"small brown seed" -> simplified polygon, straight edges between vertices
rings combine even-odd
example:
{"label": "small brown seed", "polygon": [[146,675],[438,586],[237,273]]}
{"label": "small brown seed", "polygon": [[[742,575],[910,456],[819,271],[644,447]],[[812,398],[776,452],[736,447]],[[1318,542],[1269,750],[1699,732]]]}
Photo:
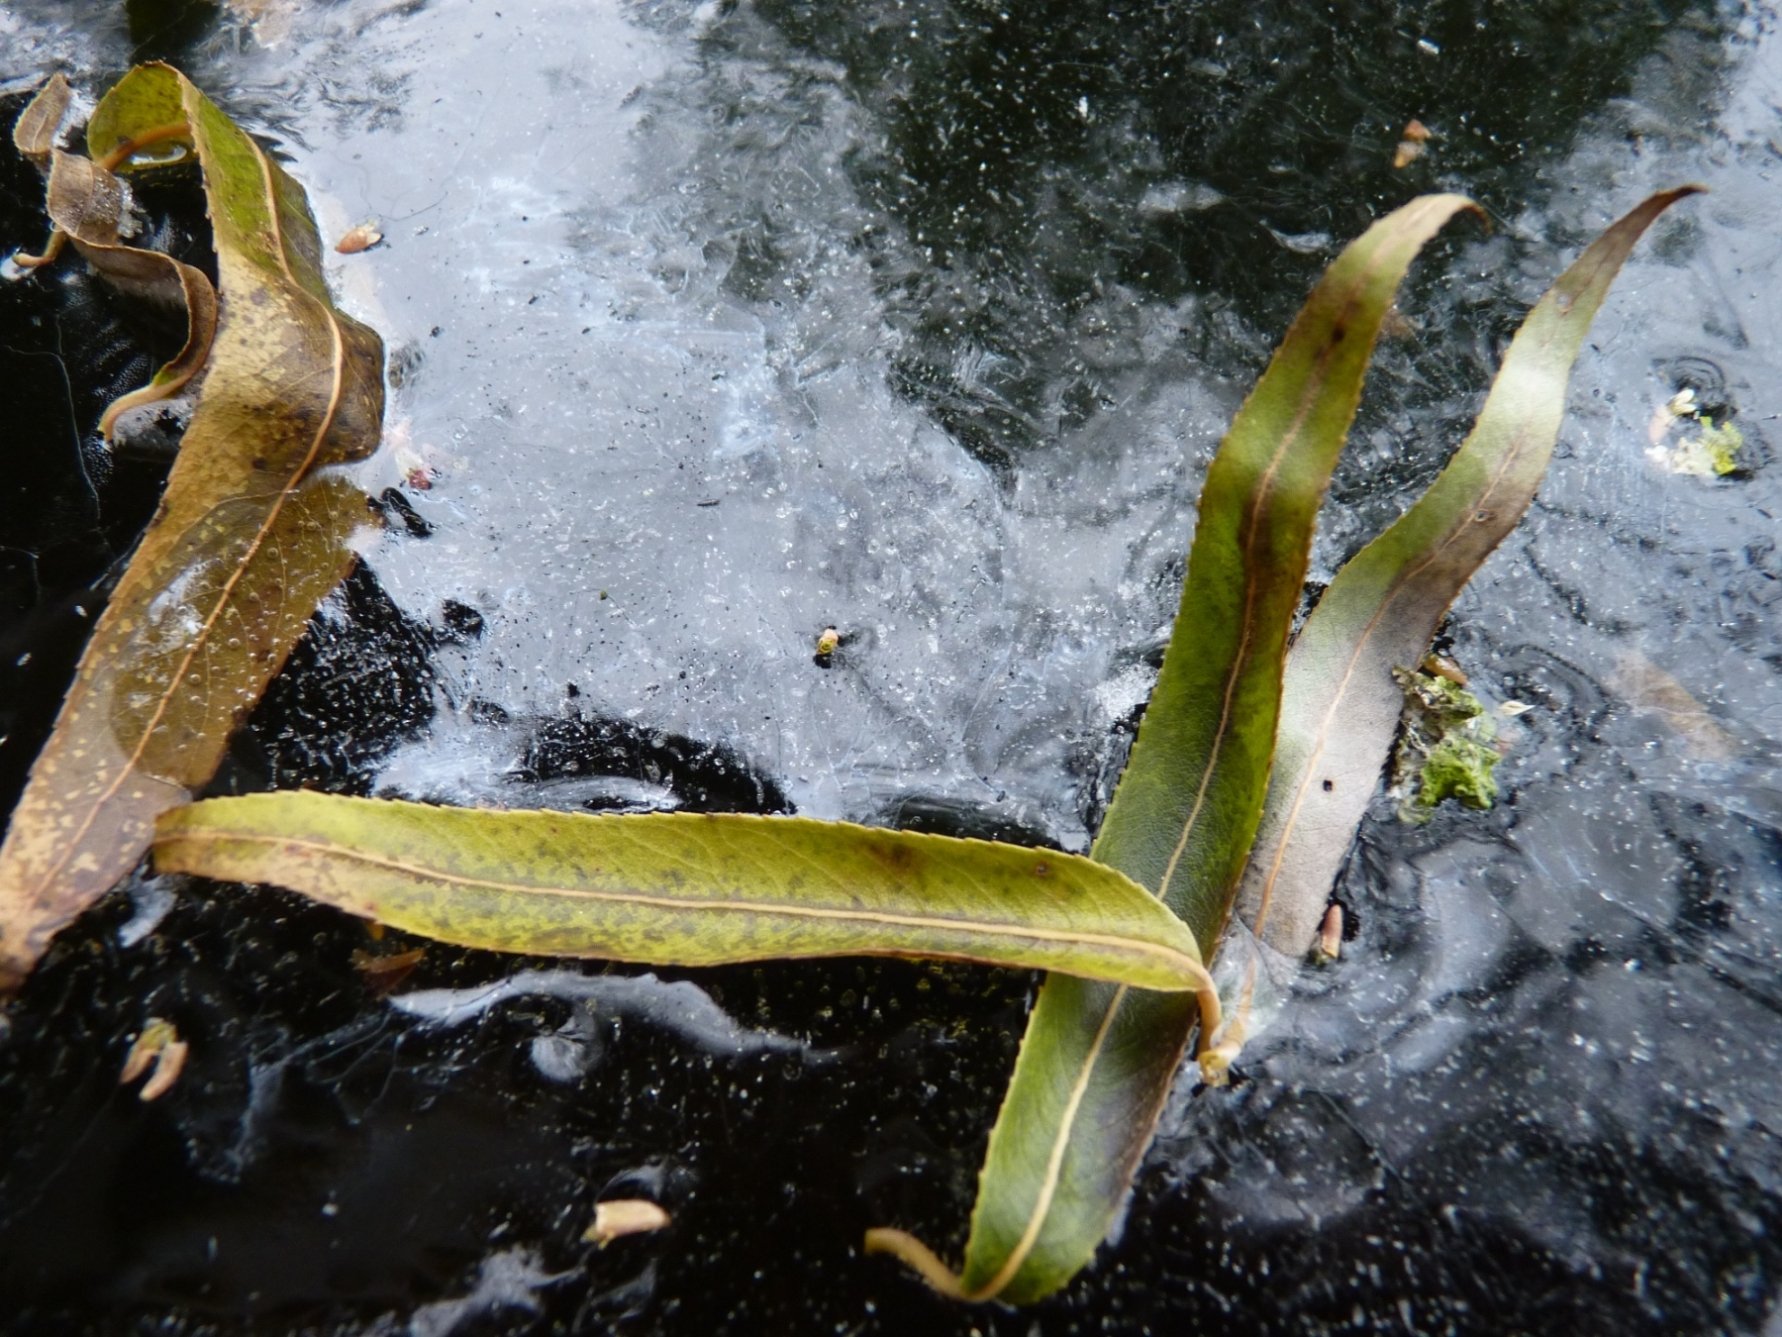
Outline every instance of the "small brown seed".
{"label": "small brown seed", "polygon": [[353,254],[365,251],[379,244],[383,239],[383,235],[375,223],[366,222],[350,229],[336,242],[336,251],[343,254]]}
{"label": "small brown seed", "polygon": [[1468,675],[1451,659],[1433,652],[1425,656],[1420,666],[1421,671],[1428,675],[1445,679],[1461,687],[1467,687],[1469,680]]}

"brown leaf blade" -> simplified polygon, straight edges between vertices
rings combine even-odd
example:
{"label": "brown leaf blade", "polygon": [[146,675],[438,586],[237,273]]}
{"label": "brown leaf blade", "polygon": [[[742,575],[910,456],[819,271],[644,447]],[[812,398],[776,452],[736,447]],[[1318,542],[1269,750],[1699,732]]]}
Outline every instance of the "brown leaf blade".
{"label": "brown leaf blade", "polygon": [[89,146],[101,138],[100,154],[183,136],[200,156],[218,253],[222,307],[200,397],[159,509],[98,624],[0,852],[0,992],[20,984],[52,936],[130,870],[147,847],[156,816],[186,799],[214,773],[232,729],[254,705],[320,602],[352,565],[349,537],[366,519],[363,495],[329,466],[364,457],[377,446],[382,420],[382,348],[377,335],[332,308],[320,270],[320,243],[301,189],[191,84],[167,65],[133,69],[101,103],[89,125]]}
{"label": "brown leaf blade", "polygon": [[1536,304],[1512,342],[1474,429],[1422,499],[1340,570],[1302,629],[1288,659],[1275,766],[1265,813],[1236,911],[1264,943],[1293,957],[1305,955],[1317,937],[1332,886],[1378,781],[1404,702],[1391,669],[1420,663],[1444,613],[1477,568],[1522,518],[1546,470],[1563,418],[1569,374],[1595,315],[1633,245],[1666,208],[1699,188],[1687,187],[1651,196],[1600,236]]}
{"label": "brown leaf blade", "polygon": [[71,104],[73,91],[65,76],[58,72],[52,76],[25,107],[14,126],[13,141],[20,154],[40,166],[46,162],[54,148],[57,134]]}
{"label": "brown leaf blade", "polygon": [[214,340],[218,318],[218,300],[209,279],[200,271],[165,254],[124,244],[118,235],[123,190],[111,172],[88,159],[54,150],[47,192],[47,211],[58,232],[66,236],[95,271],[129,296],[186,311],[188,336],[180,351],[156,373],[148,385],[121,397],[108,406],[99,423],[100,434],[109,441],[118,416],[130,408],[167,398],[183,389],[205,365]]}
{"label": "brown leaf blade", "polygon": [[377,922],[454,944],[503,951],[689,966],[847,955],[942,957],[1115,980],[1144,989],[1198,992],[1211,987],[1191,934],[1158,902],[1118,872],[1079,856],[993,843],[795,818],[723,814],[592,815],[560,812],[472,810],[296,791],[210,800],[171,811],[160,819],[153,849],[156,869],[278,885]]}

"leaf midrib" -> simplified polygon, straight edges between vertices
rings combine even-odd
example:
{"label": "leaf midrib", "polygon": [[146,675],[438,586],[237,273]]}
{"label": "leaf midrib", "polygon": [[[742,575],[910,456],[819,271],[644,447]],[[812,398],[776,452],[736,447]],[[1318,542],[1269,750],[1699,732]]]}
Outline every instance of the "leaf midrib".
{"label": "leaf midrib", "polygon": [[[1297,441],[1316,403],[1326,367],[1337,346],[1330,343],[1319,355],[1316,373],[1307,380],[1310,393],[1304,395],[1289,426],[1265,470],[1245,524],[1243,557],[1246,571],[1245,596],[1239,644],[1222,693],[1221,712],[1212,747],[1197,788],[1195,800],[1161,878],[1156,894],[1167,901],[1168,890],[1200,815],[1225,742],[1230,733],[1232,705],[1246,665],[1255,628],[1257,607],[1263,584],[1254,562],[1255,549],[1261,529],[1260,517],[1273,498],[1275,478],[1291,446]],[[1355,304],[1355,296],[1348,297],[1344,310],[1345,317]],[[1361,276],[1363,281],[1372,274],[1370,269]]]}
{"label": "leaf midrib", "polygon": [[983,1286],[965,1294],[964,1298],[975,1302],[992,1298],[1004,1289],[1024,1265],[1043,1230],[1062,1175],[1063,1163],[1069,1147],[1069,1131],[1073,1128],[1088,1090],[1099,1055],[1128,992],[1128,986],[1120,985],[1110,1000],[1092,1042],[1088,1059],[1082,1066],[1072,1086],[1061,1121],[1065,1134],[1056,1139],[1049,1152],[1040,1190],[1021,1237],[998,1272]]}
{"label": "leaf midrib", "polygon": [[1436,563],[1466,534],[1470,516],[1494,498],[1507,475],[1520,460],[1531,438],[1526,429],[1520,429],[1493,476],[1460,522],[1451,526],[1447,535],[1423,559],[1400,573],[1359,637],[1339,679],[1339,685],[1313,735],[1315,742],[1309,753],[1283,825],[1271,864],[1258,896],[1258,906],[1251,930],[1261,936],[1291,837],[1296,827],[1318,763],[1330,737],[1332,727],[1363,657],[1389,610],[1419,575]]}
{"label": "leaf midrib", "polygon": [[[1320,352],[1292,420],[1270,460],[1249,517],[1243,546],[1246,564],[1245,601],[1239,646],[1224,688],[1220,719],[1192,808],[1155,894],[1164,897],[1199,815],[1226,738],[1230,735],[1232,703],[1248,657],[1262,583],[1251,560],[1260,527],[1256,522],[1273,496],[1275,479],[1290,447],[1297,441],[1325,385],[1329,363],[1341,344],[1328,342]],[[1063,1162],[1088,1085],[1128,990],[1121,985],[1110,1000],[1072,1088],[1072,1095],[1047,1160],[1046,1171],[1022,1237],[991,1282],[971,1295],[975,1299],[990,1299],[1000,1292],[1023,1266],[1039,1238],[1062,1175]],[[1343,302],[1339,329],[1377,272],[1380,262],[1372,259],[1357,276]]]}
{"label": "leaf midrib", "polygon": [[319,856],[342,863],[376,868],[420,881],[451,884],[496,893],[553,897],[690,913],[775,916],[874,926],[940,930],[1071,946],[1102,947],[1138,958],[1160,962],[1179,977],[1195,981],[1182,990],[1211,984],[1203,965],[1187,954],[1129,936],[1039,928],[1023,924],[937,915],[904,915],[888,912],[738,900],[711,901],[633,892],[556,886],[455,873],[329,841],[253,833],[179,830],[157,837],[156,845],[179,843],[208,847],[244,845]]}

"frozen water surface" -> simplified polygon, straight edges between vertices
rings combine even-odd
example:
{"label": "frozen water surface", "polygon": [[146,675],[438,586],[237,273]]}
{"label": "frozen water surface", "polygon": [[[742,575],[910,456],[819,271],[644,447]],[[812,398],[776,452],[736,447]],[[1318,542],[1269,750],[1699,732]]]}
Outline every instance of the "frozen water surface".
{"label": "frozen water surface", "polygon": [[[1464,430],[1519,313],[1596,230],[1652,188],[1707,183],[1629,263],[1580,363],[1558,455],[1534,511],[1459,600],[1445,636],[1485,697],[1521,702],[1498,809],[1401,827],[1383,800],[1338,888],[1358,930],[1339,968],[1307,976],[1225,1093],[1178,1091],[1118,1241],[1066,1296],[1028,1312],[952,1310],[855,1246],[865,1226],[895,1221],[955,1249],[1031,982],[962,969],[854,963],[612,978],[433,948],[388,1001],[351,964],[364,930],[275,893],[138,887],[71,931],[14,1011],[0,1063],[0,1283],[23,1331],[628,1332],[1141,1332],[1216,1318],[1267,1331],[1763,1331],[1778,1290],[1777,917],[1782,888],[1782,569],[1776,527],[1782,50],[1769,8],[1725,5],[1166,6],[543,2],[263,4],[254,23],[203,3],[43,4],[0,11],[0,93],[55,65],[93,94],[134,58],[169,57],[290,160],[330,237],[375,218],[385,245],[329,262],[342,303],[382,331],[391,353],[390,447],[366,472],[389,522],[243,736],[219,789],[302,783],[471,804],[788,811],[1085,848],[1162,649],[1205,459],[1319,267],[1370,218],[1422,189],[1469,190],[1494,221],[1431,248],[1381,358],[1313,560],[1319,579],[1407,502]],[[77,275],[8,287],[7,384],[32,405],[0,535],[9,793],[41,736],[103,572],[152,501],[153,471],[83,459],[72,445],[112,386],[140,378],[124,317]],[[1654,411],[1684,387],[1745,433],[1744,469],[1724,481],[1671,475],[1648,458]],[[152,1107],[113,1084],[128,1039],[149,1015],[173,1016],[194,1050],[178,1086]],[[661,1200],[675,1224],[598,1251],[580,1241],[600,1197]],[[30,173],[9,162],[6,247],[37,239]],[[1394,172],[1391,149],[1413,115],[1434,131],[1423,159]]]}

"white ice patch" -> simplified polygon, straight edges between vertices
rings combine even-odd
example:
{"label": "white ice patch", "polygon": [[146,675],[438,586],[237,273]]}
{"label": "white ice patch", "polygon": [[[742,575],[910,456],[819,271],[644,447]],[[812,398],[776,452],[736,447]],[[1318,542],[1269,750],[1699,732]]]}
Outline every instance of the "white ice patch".
{"label": "white ice patch", "polygon": [[132,917],[117,929],[118,944],[125,948],[134,947],[154,931],[175,903],[175,896],[166,879],[151,877],[133,882],[129,889],[133,907]]}
{"label": "white ice patch", "polygon": [[505,1309],[532,1315],[541,1312],[533,1293],[572,1274],[545,1272],[537,1253],[528,1248],[513,1248],[492,1253],[482,1261],[472,1289],[467,1295],[423,1305],[411,1317],[408,1330],[410,1337],[448,1337],[467,1328],[470,1321]]}
{"label": "white ice patch", "polygon": [[1126,718],[1149,698],[1157,676],[1157,671],[1146,664],[1132,665],[1092,688],[1092,695],[1110,722],[1117,722]]}
{"label": "white ice patch", "polygon": [[688,981],[666,982],[652,974],[587,976],[571,970],[528,970],[482,987],[420,990],[392,997],[391,1004],[402,1012],[449,1027],[461,1025],[509,999],[542,996],[591,1003],[606,1013],[644,1021],[679,1035],[706,1053],[737,1056],[766,1052],[803,1052],[809,1057],[822,1057],[822,1051],[809,1050],[802,1042],[772,1032],[741,1027],[702,989]]}

